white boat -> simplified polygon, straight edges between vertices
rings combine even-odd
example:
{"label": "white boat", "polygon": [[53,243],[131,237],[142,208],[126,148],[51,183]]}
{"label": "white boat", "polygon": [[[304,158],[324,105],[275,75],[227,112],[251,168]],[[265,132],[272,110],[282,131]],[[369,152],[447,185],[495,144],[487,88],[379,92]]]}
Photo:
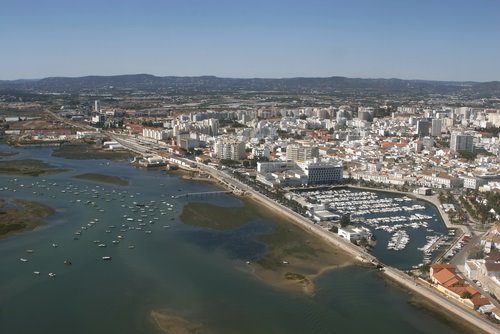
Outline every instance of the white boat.
{"label": "white boat", "polygon": [[136,247],[132,245],[131,245],[127,247],[130,249],[134,249]]}
{"label": "white boat", "polygon": [[58,248],[58,244],[54,243],[53,242],[52,247],[56,248],[57,246]]}
{"label": "white boat", "polygon": [[56,274],[51,272],[47,274],[49,275],[48,276],[53,278],[54,276],[55,278]]}
{"label": "white boat", "polygon": [[20,261],[23,262],[28,262],[28,259],[24,258],[20,258]]}
{"label": "white boat", "polygon": [[103,248],[106,247],[106,244],[102,244],[102,243],[97,246]]}
{"label": "white boat", "polygon": [[35,252],[31,249],[26,250],[27,253],[31,253]]}
{"label": "white boat", "polygon": [[40,275],[40,271],[34,271],[33,273],[36,275]]}
{"label": "white boat", "polygon": [[109,256],[104,256],[103,255],[102,260],[111,260],[111,257]]}

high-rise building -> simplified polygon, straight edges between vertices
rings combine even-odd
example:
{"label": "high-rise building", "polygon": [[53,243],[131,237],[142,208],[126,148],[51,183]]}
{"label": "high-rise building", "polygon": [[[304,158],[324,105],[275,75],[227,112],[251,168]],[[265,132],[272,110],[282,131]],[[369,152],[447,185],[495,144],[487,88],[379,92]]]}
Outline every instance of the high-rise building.
{"label": "high-rise building", "polygon": [[457,132],[453,133],[452,132],[450,143],[450,149],[456,152],[461,151],[469,152],[473,152],[474,150],[473,140],[473,136],[466,134],[455,133]]}
{"label": "high-rise building", "polygon": [[431,132],[431,136],[436,137],[442,136],[441,135],[442,122],[441,119],[432,119]]}
{"label": "high-rise building", "polygon": [[311,160],[319,157],[319,148],[316,146],[302,146],[293,144],[287,146],[286,154],[287,160],[296,161],[302,161]]}
{"label": "high-rise building", "polygon": [[95,100],[94,105],[94,111],[98,113],[101,111],[100,100]]}
{"label": "high-rise building", "polygon": [[219,131],[219,121],[216,119],[211,118],[211,119],[208,120],[209,125],[210,129],[210,133],[208,133],[212,136],[217,136]]}
{"label": "high-rise building", "polygon": [[240,160],[245,157],[245,143],[240,141],[226,141],[220,140],[216,142],[214,147],[216,156],[220,159]]}
{"label": "high-rise building", "polygon": [[428,136],[430,135],[431,123],[429,120],[418,120],[417,122],[417,126],[416,133],[419,137],[423,137]]}

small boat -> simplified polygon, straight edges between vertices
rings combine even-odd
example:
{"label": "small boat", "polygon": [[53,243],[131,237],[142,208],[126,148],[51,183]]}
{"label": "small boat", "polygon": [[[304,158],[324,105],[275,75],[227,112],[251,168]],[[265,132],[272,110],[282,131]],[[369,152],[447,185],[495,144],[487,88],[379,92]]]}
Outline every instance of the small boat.
{"label": "small boat", "polygon": [[136,247],[132,245],[127,247],[130,249],[134,249]]}
{"label": "small boat", "polygon": [[102,260],[107,260],[105,261],[111,260],[111,257],[109,256],[104,256],[103,255]]}
{"label": "small boat", "polygon": [[281,262],[284,264],[289,264],[289,262],[284,260]]}
{"label": "small boat", "polygon": [[56,274],[51,272],[47,274],[49,275],[48,276],[53,278],[54,276],[55,278]]}
{"label": "small boat", "polygon": [[58,246],[58,244],[54,243],[53,242],[52,247],[57,248]]}
{"label": "small boat", "polygon": [[64,263],[66,265],[70,265],[73,263],[71,261],[67,260],[65,260]]}
{"label": "small boat", "polygon": [[40,275],[40,271],[34,271],[33,273],[36,275]]}
{"label": "small boat", "polygon": [[23,262],[28,262],[28,259],[24,258],[20,258],[20,261]]}
{"label": "small boat", "polygon": [[102,243],[97,246],[102,248],[107,246],[105,245],[107,244],[102,244]]}
{"label": "small boat", "polygon": [[31,253],[35,252],[31,249],[26,250],[27,253]]}

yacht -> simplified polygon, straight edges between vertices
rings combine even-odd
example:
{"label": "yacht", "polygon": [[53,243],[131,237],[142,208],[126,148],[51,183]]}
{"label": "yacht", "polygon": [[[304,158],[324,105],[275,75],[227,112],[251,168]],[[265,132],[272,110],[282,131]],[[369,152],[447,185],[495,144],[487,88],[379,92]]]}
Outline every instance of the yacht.
{"label": "yacht", "polygon": [[23,262],[28,262],[28,259],[24,258],[20,258],[20,261]]}
{"label": "yacht", "polygon": [[111,257],[109,256],[104,256],[103,255],[102,260],[111,260]]}

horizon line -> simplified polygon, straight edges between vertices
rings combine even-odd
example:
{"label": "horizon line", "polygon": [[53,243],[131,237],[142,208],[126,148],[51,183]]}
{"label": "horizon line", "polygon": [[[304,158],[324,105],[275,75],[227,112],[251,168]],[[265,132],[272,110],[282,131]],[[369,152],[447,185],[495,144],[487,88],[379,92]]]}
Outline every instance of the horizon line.
{"label": "horizon line", "polygon": [[301,76],[279,77],[270,77],[248,76],[250,77],[242,76],[241,77],[235,76],[221,76],[204,74],[206,75],[159,75],[147,73],[127,73],[123,74],[111,74],[107,75],[101,74],[96,74],[73,76],[49,76],[38,78],[28,78],[6,79],[0,79],[0,81],[6,82],[25,81],[37,81],[54,78],[71,79],[75,79],[91,77],[108,77],[131,76],[137,76],[144,75],[162,78],[170,77],[185,78],[190,78],[211,77],[223,79],[237,79],[250,80],[254,79],[273,80],[302,79],[317,79],[340,78],[368,80],[391,80],[414,81],[452,82],[457,83],[485,83],[500,82],[500,80],[477,81],[475,80],[453,80],[431,79],[406,79],[395,77],[353,77],[342,75],[316,76]]}

